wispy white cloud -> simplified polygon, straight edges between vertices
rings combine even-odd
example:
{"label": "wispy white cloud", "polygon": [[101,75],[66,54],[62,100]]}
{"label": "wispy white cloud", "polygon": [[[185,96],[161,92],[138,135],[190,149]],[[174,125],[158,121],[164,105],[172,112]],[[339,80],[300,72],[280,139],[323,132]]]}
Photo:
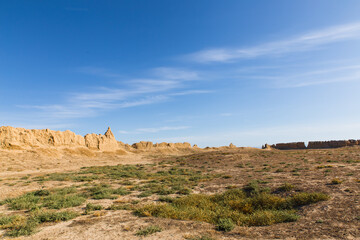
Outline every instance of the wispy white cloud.
{"label": "wispy white cloud", "polygon": [[360,65],[355,65],[339,66],[333,65],[335,66],[328,66],[328,68],[320,69],[301,69],[290,71],[291,72],[285,71],[272,73],[270,72],[265,75],[255,75],[243,76],[244,78],[251,79],[255,79],[262,80],[267,82],[266,86],[277,88],[290,88],[303,87],[326,84],[343,82],[356,81],[360,81]]}
{"label": "wispy white cloud", "polygon": [[146,128],[139,128],[133,131],[128,131],[120,130],[119,133],[124,134],[138,134],[151,133],[155,133],[165,131],[176,131],[181,130],[188,129],[191,127],[189,126],[162,126],[164,127]]}
{"label": "wispy white cloud", "polygon": [[185,58],[189,60],[202,63],[215,62],[230,62],[239,59],[247,59],[265,56],[273,56],[302,51],[308,51],[326,44],[352,39],[356,39],[360,38],[360,22],[356,22],[348,24],[336,26],[308,33],[285,40],[270,42],[262,44],[257,46],[245,48],[217,48],[204,50],[187,55]]}
{"label": "wispy white cloud", "polygon": [[187,91],[182,91],[169,94],[171,96],[181,96],[195,94],[205,94],[214,92],[215,91],[207,90],[185,90]]}
{"label": "wispy white cloud", "polygon": [[164,79],[175,80],[189,81],[190,80],[199,80],[200,78],[199,73],[196,71],[191,71],[179,68],[159,67],[160,68],[156,68],[152,69],[152,72],[157,76]]}
{"label": "wispy white cloud", "polygon": [[[65,102],[61,104],[30,105],[32,106],[25,105],[17,106],[24,108],[40,110],[44,115],[59,118],[78,118],[95,116],[102,111],[119,109],[159,103],[167,101],[172,98],[193,94],[198,94],[211,93],[207,90],[193,89],[188,80],[195,80],[199,79],[197,73],[192,71],[180,70],[172,68],[160,68],[155,70],[160,74],[155,74],[157,78],[140,78],[123,81],[120,87],[116,86],[112,88],[108,87],[99,87],[91,91],[85,92],[69,93]],[[121,76],[117,74],[102,68],[82,68],[82,71],[87,74],[97,75],[103,78],[112,78]]]}

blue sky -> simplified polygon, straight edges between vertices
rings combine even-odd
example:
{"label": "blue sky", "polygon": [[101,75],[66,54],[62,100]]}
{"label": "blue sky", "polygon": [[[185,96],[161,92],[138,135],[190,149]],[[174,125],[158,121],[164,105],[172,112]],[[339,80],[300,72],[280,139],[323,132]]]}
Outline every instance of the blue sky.
{"label": "blue sky", "polygon": [[219,1],[210,0],[64,1],[13,1],[0,1],[0,124],[18,127],[63,130],[69,129],[83,135],[90,132],[103,133],[109,125],[118,140],[129,143],[145,140],[156,142],[192,142],[204,147],[226,145],[231,142],[240,146],[260,146],[265,143],[318,140],[360,138],[360,114],[359,107],[360,93],[360,2],[356,0],[340,1],[329,0]]}

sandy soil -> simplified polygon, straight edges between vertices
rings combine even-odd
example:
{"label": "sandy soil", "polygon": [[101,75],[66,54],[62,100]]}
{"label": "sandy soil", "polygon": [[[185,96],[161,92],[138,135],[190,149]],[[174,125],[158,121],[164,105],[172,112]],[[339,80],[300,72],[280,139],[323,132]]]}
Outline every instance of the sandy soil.
{"label": "sandy soil", "polygon": [[[40,175],[51,172],[60,172],[79,169],[84,166],[128,164],[148,163],[162,161],[177,162],[197,170],[226,174],[226,177],[206,182],[195,188],[195,192],[208,194],[224,191],[229,185],[240,187],[254,179],[261,180],[266,187],[275,188],[286,182],[293,184],[297,188],[302,191],[318,191],[326,193],[332,196],[330,200],[303,207],[299,211],[301,218],[295,222],[259,227],[237,227],[229,233],[215,231],[213,225],[207,223],[166,219],[159,219],[151,217],[141,218],[134,216],[131,212],[126,210],[97,212],[91,215],[80,216],[71,221],[43,225],[36,234],[21,239],[185,239],[194,236],[210,236],[214,239],[360,239],[360,147],[350,147],[338,149],[283,151],[274,150],[234,149],[223,149],[215,151],[207,151],[179,156],[169,156],[130,154],[125,155],[107,154],[96,154],[91,156],[64,154],[54,156],[32,152],[4,150],[0,152],[0,185],[1,189],[0,200],[6,197],[15,196],[27,191],[47,187],[71,185],[71,182],[48,182],[42,183],[32,182],[25,185],[21,177]],[[141,227],[157,224],[164,230],[144,238],[134,235]],[[340,179],[343,183],[335,185],[330,182],[335,178]],[[1,205],[0,212],[7,213],[6,207]],[[149,197],[143,201],[152,201]]]}

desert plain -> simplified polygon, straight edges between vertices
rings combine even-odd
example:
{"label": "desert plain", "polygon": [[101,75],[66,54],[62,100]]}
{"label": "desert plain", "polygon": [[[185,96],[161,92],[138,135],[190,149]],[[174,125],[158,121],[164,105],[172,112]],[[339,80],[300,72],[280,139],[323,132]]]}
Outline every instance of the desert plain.
{"label": "desert plain", "polygon": [[177,144],[156,144],[145,142],[129,145],[116,141],[110,130],[103,135],[93,135],[84,140],[76,135],[65,141],[60,132],[48,130],[30,130],[1,127],[0,170],[0,235],[2,239],[171,239],[205,240],[226,239],[360,239],[360,146],[320,149],[279,150],[272,148],[262,149],[233,146],[200,148],[185,143]]}

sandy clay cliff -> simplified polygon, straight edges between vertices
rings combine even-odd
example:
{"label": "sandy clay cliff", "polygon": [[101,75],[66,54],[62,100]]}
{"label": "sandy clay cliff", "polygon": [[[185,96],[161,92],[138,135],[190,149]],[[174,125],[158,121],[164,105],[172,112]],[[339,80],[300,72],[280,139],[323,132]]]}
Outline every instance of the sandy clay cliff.
{"label": "sandy clay cliff", "polygon": [[122,143],[117,141],[109,127],[105,133],[106,134],[88,134],[84,136],[78,135],[68,130],[66,131],[57,131],[46,129],[41,130],[33,129],[16,128],[8,126],[2,126],[0,129],[0,148],[5,149],[22,149],[45,148],[86,148],[90,150],[113,152],[120,150],[132,151],[137,150],[141,151],[143,150],[168,149],[197,149],[197,147],[193,147],[188,143],[155,143],[142,141],[131,145]]}

